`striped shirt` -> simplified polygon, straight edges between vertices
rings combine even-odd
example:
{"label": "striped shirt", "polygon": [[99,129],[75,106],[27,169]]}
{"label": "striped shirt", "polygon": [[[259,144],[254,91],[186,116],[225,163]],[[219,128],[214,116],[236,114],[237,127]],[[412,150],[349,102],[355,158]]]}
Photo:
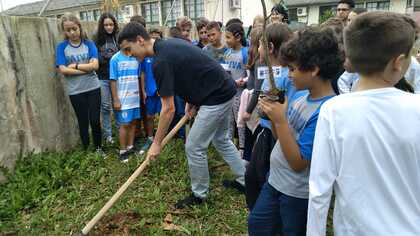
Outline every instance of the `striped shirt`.
{"label": "striped shirt", "polygon": [[117,81],[117,85],[118,97],[121,103],[121,110],[131,109],[140,107],[139,84],[139,63],[136,58],[127,56],[120,51],[114,55],[111,59],[110,64],[110,80],[114,80]]}

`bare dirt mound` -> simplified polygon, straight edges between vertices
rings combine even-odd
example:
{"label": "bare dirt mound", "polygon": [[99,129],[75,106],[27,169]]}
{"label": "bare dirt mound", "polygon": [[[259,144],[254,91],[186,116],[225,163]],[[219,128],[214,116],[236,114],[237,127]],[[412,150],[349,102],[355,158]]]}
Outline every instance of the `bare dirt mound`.
{"label": "bare dirt mound", "polygon": [[107,217],[93,230],[91,235],[95,235],[120,236],[137,235],[141,235],[139,226],[140,220],[140,214],[133,212],[125,212],[123,213],[118,213]]}

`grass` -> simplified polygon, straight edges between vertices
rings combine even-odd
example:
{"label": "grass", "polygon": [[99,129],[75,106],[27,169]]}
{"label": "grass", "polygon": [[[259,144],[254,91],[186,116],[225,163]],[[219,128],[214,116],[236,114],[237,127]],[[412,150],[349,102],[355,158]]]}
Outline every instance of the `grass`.
{"label": "grass", "polygon": [[[128,164],[123,164],[118,160],[115,147],[111,147],[107,158],[103,159],[95,153],[76,150],[65,153],[46,153],[31,155],[18,161],[14,174],[8,174],[8,182],[0,186],[0,235],[71,235],[80,231],[85,225],[109,199],[143,161],[144,157],[131,157]],[[212,147],[209,152],[209,166],[211,178],[211,190],[207,203],[197,207],[180,211],[173,208],[176,201],[190,193],[188,170],[183,144],[179,139],[169,143],[157,161],[152,163],[135,181],[92,231],[90,235],[247,235],[247,213],[244,196],[232,190],[223,189],[221,183],[224,178],[233,178],[228,167]],[[166,225],[173,224],[177,229],[165,230],[165,220],[169,214],[172,219]],[[330,214],[328,225],[329,231],[327,235],[331,235],[332,222]]]}
{"label": "grass", "polygon": [[[0,235],[68,235],[80,231],[85,225],[128,178],[145,157],[132,157],[127,165],[118,161],[116,152],[111,151],[105,160],[92,152],[77,150],[68,153],[45,153],[32,155],[18,161],[15,171],[9,178],[8,182],[0,186]],[[214,150],[210,148],[209,159],[209,166],[211,177],[211,192],[206,204],[191,209],[178,211],[173,208],[176,201],[190,193],[188,169],[182,142],[178,140],[170,143],[161,155],[159,160],[151,164],[145,171],[131,186],[100,222],[91,232],[95,235],[221,235],[246,235],[246,218],[248,214],[246,209],[244,196],[232,190],[223,189],[221,185],[222,179],[233,177],[228,168]],[[171,214],[173,224],[179,226],[179,230],[164,230],[163,223],[167,214]]]}

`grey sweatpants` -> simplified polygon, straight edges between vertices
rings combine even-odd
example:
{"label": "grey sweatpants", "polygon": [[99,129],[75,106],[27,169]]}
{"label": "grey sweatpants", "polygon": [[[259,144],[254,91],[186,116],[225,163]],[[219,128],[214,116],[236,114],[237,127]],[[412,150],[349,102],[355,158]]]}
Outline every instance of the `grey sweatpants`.
{"label": "grey sweatpants", "polygon": [[228,164],[233,172],[237,177],[236,181],[243,185],[244,185],[245,162],[240,157],[240,153],[239,152],[228,135],[230,118],[233,100],[234,99],[222,104],[211,106],[201,106],[199,110],[189,134],[187,138],[185,147],[188,160],[192,191],[196,197],[203,198],[207,197],[209,186],[209,176],[207,154],[208,147],[211,141],[214,146]]}
{"label": "grey sweatpants", "polygon": [[239,147],[240,149],[244,149],[245,145],[245,127],[237,127],[237,123],[240,105],[241,95],[243,93],[240,93],[235,95],[231,111],[232,112],[232,116],[230,117],[229,134],[229,139],[233,139],[236,128],[237,129],[239,141]]}

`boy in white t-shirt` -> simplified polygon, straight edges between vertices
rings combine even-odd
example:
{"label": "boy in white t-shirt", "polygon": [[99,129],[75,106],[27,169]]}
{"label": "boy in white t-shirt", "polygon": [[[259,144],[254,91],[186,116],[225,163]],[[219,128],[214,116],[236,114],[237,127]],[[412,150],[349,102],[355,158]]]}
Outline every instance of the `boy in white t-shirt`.
{"label": "boy in white t-shirt", "polygon": [[326,222],[333,189],[335,193],[334,224],[334,235],[420,235],[420,144],[420,96],[404,92],[393,87],[404,75],[411,61],[410,53],[415,39],[417,27],[415,22],[407,16],[395,13],[379,12],[371,12],[359,16],[345,29],[344,40],[346,54],[351,64],[360,77],[356,91],[349,94],[341,95],[326,102],[321,109],[316,130],[309,185],[310,193],[308,214],[307,235],[326,235]]}

